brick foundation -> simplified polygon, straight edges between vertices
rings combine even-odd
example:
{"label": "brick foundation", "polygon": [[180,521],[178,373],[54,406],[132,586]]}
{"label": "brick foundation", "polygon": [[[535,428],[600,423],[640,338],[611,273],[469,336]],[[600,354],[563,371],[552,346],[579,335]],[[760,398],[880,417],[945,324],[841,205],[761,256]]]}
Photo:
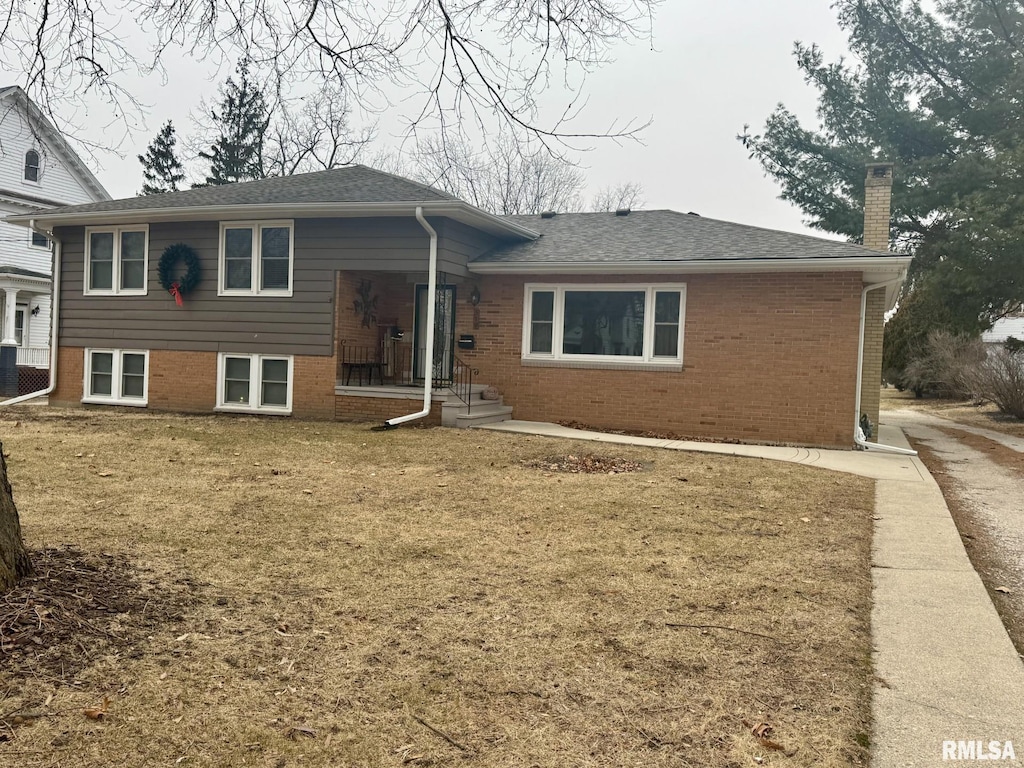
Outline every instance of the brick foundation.
{"label": "brick foundation", "polygon": [[[215,410],[217,382],[217,353],[184,351],[149,350],[149,375],[148,408],[152,410],[200,413],[211,413]],[[327,420],[334,418],[334,398],[336,359],[332,357],[295,356],[292,417]],[[80,405],[83,394],[84,349],[62,346],[58,356],[58,385],[50,400],[54,405],[69,406]]]}
{"label": "brick foundation", "polygon": [[[389,419],[416,412],[422,408],[422,399],[400,399],[342,396],[336,396],[335,401],[335,418],[340,421],[370,421],[383,422]],[[429,415],[417,421],[418,424],[441,426],[441,404],[433,402]]]}

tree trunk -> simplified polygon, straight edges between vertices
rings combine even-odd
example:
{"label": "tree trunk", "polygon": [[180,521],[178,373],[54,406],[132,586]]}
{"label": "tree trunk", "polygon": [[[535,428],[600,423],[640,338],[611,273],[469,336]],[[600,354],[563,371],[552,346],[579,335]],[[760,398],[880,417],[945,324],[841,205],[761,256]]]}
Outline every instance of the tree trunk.
{"label": "tree trunk", "polygon": [[11,486],[8,481],[6,464],[3,455],[3,447],[0,443],[0,593],[9,590],[21,578],[28,575],[32,572],[31,562],[22,539],[19,517],[13,499]]}

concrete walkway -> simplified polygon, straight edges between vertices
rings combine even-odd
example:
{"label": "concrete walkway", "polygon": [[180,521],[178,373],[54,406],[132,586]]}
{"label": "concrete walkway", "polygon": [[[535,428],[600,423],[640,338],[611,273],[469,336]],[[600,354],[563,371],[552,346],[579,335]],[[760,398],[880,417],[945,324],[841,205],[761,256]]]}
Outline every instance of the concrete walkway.
{"label": "concrete walkway", "polygon": [[[584,431],[538,422],[509,421],[480,428],[564,438],[778,460],[858,474],[876,480],[876,522],[873,550],[873,595],[872,628],[876,682],[873,698],[872,768],[934,768],[940,765],[976,765],[980,749],[982,760],[992,759],[990,742],[999,742],[1000,755],[1011,741],[1017,762],[997,760],[997,764],[1024,764],[1024,664],[1011,643],[981,581],[969,561],[938,485],[917,457],[861,451],[843,451],[663,440]],[[901,447],[910,447],[899,428],[881,426],[880,442]]]}

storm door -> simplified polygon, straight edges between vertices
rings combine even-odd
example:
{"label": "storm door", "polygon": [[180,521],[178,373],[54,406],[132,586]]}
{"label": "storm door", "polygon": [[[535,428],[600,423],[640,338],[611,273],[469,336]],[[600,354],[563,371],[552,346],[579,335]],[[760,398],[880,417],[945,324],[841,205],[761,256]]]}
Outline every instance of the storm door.
{"label": "storm door", "polygon": [[[453,353],[455,345],[455,313],[456,289],[455,285],[439,284],[436,291],[434,346],[434,363],[432,375],[435,386],[446,386],[451,382],[453,369]],[[427,301],[428,285],[416,285],[415,304],[416,319],[414,331],[414,366],[415,378],[421,381],[426,378]]]}

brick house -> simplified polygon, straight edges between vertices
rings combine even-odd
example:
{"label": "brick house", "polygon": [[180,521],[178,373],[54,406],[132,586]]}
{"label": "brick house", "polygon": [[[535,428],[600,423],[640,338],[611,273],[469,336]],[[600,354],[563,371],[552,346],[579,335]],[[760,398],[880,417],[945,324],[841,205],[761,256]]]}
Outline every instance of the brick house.
{"label": "brick house", "polygon": [[[852,447],[860,414],[877,423],[883,313],[891,307],[910,258],[886,252],[891,165],[869,168],[866,247],[662,211],[496,217],[430,187],[360,166],[303,175],[41,211],[9,219],[50,232],[58,250],[58,346],[51,402],[104,404],[176,411],[291,415],[304,418],[389,420],[418,411],[429,422],[464,426],[498,418],[577,422],[604,428],[653,430],[714,439]],[[199,278],[178,304],[161,283],[161,263],[169,280]],[[489,386],[500,392],[500,400],[480,400]]]}

